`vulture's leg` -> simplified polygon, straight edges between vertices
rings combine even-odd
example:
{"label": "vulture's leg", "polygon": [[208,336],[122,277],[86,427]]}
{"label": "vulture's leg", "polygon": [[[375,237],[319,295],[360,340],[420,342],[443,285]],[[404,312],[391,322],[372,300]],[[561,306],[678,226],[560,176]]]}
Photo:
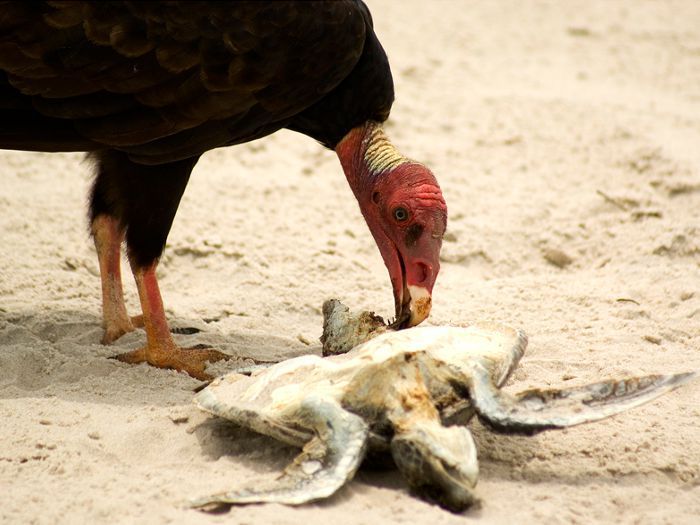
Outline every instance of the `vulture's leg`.
{"label": "vulture's leg", "polygon": [[196,158],[155,166],[142,165],[131,162],[125,154],[113,151],[97,153],[99,169],[95,187],[100,189],[100,200],[93,198],[92,216],[94,221],[100,217],[99,205],[106,206],[113,220],[112,225],[119,224],[114,235],[107,234],[109,248],[105,248],[106,267],[121,240],[120,231],[125,233],[128,257],[136,282],[143,314],[143,323],[148,341],[144,347],[118,356],[119,360],[130,363],[146,362],[157,367],[183,371],[198,379],[211,379],[204,371],[206,363],[226,359],[226,355],[215,350],[198,348],[184,349],[177,346],[170,333],[156,276],[157,263],[165,245],[170,228]]}
{"label": "vulture's leg", "polygon": [[100,271],[102,292],[103,333],[102,344],[109,344],[125,334],[143,326],[142,316],[129,317],[124,302],[120,264],[121,246],[124,240],[124,226],[121,219],[123,211],[122,201],[123,191],[110,175],[112,163],[105,161],[108,157],[108,153],[99,153],[94,156],[98,162],[98,170],[90,199],[90,213],[91,229],[98,257]]}
{"label": "vulture's leg", "polygon": [[155,367],[171,369],[185,372],[196,379],[207,380],[212,378],[205,371],[206,363],[227,359],[227,355],[213,349],[196,347],[190,348],[180,348],[174,341],[171,335],[165,313],[156,275],[157,261],[146,267],[141,267],[130,258],[131,264],[138,290],[143,313],[143,318],[147,339],[145,347],[117,356],[118,360],[132,364],[146,362]]}
{"label": "vulture's leg", "polygon": [[102,344],[109,344],[125,334],[132,331],[137,327],[143,327],[142,315],[129,318],[124,301],[120,265],[120,254],[124,233],[117,219],[107,214],[101,214],[93,219],[91,229],[94,240],[99,262],[102,291],[102,305],[104,334],[102,340]]}

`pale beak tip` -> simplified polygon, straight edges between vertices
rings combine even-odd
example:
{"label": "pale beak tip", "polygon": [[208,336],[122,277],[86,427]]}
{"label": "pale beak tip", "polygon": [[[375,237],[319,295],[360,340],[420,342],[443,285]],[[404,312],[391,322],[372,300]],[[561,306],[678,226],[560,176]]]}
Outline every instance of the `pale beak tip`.
{"label": "pale beak tip", "polygon": [[408,327],[412,327],[418,325],[428,317],[430,313],[432,304],[432,300],[430,292],[424,287],[409,285],[408,289],[410,296],[410,302],[409,306],[410,312],[410,317],[407,324]]}

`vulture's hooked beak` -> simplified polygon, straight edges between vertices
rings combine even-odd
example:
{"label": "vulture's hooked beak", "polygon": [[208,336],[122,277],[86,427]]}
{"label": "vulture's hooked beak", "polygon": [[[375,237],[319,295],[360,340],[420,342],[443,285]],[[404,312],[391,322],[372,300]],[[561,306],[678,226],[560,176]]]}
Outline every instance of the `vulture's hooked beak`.
{"label": "vulture's hooked beak", "polygon": [[396,317],[391,326],[398,329],[411,327],[419,324],[429,316],[432,304],[432,291],[439,269],[439,255],[441,244],[441,237],[436,239],[427,234],[412,247],[400,249],[392,245],[393,257],[384,257],[392,283],[395,303]]}

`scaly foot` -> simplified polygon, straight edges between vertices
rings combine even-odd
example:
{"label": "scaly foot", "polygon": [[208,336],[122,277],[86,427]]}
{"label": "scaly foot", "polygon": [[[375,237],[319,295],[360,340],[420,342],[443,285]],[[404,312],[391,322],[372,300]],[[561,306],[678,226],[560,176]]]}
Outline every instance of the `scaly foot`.
{"label": "scaly foot", "polygon": [[104,333],[101,342],[104,345],[110,344],[127,333],[134,331],[135,329],[144,327],[143,315],[138,315],[117,320],[105,321]]}
{"label": "scaly foot", "polygon": [[230,359],[229,355],[210,348],[203,348],[198,346],[189,348],[181,348],[173,343],[166,348],[150,348],[146,346],[117,356],[114,358],[124,363],[136,364],[145,362],[157,368],[172,369],[189,374],[193,378],[205,381],[213,378],[205,372],[207,362],[213,363],[222,360]]}

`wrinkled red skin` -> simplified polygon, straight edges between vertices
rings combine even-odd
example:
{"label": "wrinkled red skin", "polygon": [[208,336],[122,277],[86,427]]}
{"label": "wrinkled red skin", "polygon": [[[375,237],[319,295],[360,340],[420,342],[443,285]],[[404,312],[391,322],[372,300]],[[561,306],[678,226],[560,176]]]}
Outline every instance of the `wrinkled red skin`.
{"label": "wrinkled red skin", "polygon": [[[390,275],[395,300],[397,320],[400,327],[411,326],[419,323],[426,318],[430,310],[430,298],[439,269],[439,255],[447,219],[447,208],[437,181],[429,169],[423,165],[412,161],[408,161],[382,173],[372,173],[365,158],[369,126],[378,124],[370,123],[354,129],[335,147],[349,183],[358,201],[361,211],[376,242]],[[425,288],[428,298],[423,298],[420,305],[413,304],[409,291],[410,286]],[[408,212],[408,217],[400,221],[393,215],[399,206]],[[409,309],[414,313],[409,319]]]}

